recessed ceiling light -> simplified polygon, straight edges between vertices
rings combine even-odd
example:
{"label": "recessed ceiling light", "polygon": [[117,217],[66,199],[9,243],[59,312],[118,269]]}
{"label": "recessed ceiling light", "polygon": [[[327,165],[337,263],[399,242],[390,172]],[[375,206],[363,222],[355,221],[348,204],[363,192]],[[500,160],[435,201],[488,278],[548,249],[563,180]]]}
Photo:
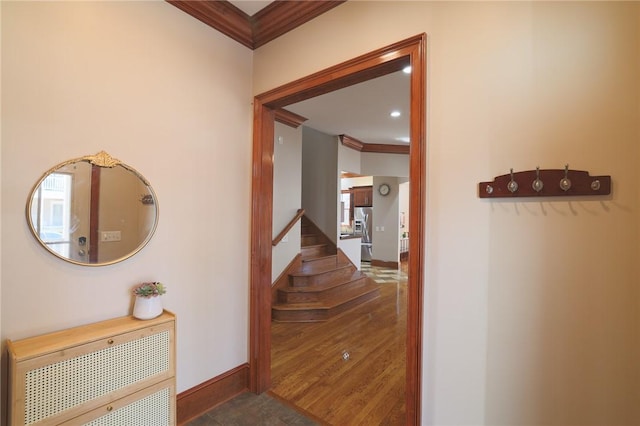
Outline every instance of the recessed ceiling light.
{"label": "recessed ceiling light", "polygon": [[392,117],[395,118],[400,117],[401,114],[400,111],[395,110],[390,113],[391,118]]}
{"label": "recessed ceiling light", "polygon": [[410,66],[406,66],[402,71],[406,74],[410,74],[412,70],[412,67]]}

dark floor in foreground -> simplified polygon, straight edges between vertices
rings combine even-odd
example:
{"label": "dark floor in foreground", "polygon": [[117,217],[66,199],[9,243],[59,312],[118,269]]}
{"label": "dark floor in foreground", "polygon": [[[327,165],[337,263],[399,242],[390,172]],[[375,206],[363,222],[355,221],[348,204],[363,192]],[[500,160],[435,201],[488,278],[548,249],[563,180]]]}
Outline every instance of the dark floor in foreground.
{"label": "dark floor in foreground", "polygon": [[260,425],[273,426],[293,425],[298,426],[320,425],[266,393],[259,395],[248,392],[238,396],[227,402],[215,408],[186,424],[186,426],[256,426]]}

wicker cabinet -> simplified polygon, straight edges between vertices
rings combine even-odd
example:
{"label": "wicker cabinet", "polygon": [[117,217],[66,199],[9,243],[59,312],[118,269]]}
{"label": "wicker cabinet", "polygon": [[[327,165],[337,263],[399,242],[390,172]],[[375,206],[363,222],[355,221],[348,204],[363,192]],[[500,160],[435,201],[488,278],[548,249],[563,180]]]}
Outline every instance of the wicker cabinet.
{"label": "wicker cabinet", "polygon": [[153,320],[143,321],[130,317],[119,318],[16,341],[7,341],[9,356],[9,421],[10,425],[164,425],[175,425],[175,316],[167,311]]}

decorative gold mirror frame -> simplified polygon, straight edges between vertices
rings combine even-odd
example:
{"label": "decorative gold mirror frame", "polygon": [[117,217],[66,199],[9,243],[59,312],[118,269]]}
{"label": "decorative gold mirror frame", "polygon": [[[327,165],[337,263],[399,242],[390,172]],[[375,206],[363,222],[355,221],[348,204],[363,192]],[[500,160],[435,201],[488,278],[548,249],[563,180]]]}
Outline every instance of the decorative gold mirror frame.
{"label": "decorative gold mirror frame", "polygon": [[[26,216],[29,227],[34,237],[48,252],[61,259],[74,264],[85,266],[105,266],[120,262],[133,256],[146,246],[156,231],[159,217],[159,208],[156,194],[147,179],[134,168],[113,157],[103,150],[94,155],[90,155],[68,160],[58,164],[46,171],[36,183],[30,193],[26,208]],[[43,183],[49,176],[67,167],[79,163],[87,163],[92,166],[96,166],[100,168],[113,169],[119,166],[133,175],[144,188],[145,193],[140,195],[136,201],[146,206],[154,206],[153,218],[145,237],[134,241],[135,248],[112,258],[102,261],[82,261],[59,253],[52,249],[51,244],[44,241],[41,237],[39,232],[34,225],[33,213],[35,196]],[[94,205],[92,200],[88,200],[91,205],[89,212],[90,217],[90,222],[94,220],[98,223],[98,212],[92,211],[92,207],[99,206],[100,199]],[[99,244],[97,225],[94,229],[90,229],[89,247],[93,238],[93,244]],[[93,186],[100,186],[90,181],[91,193],[100,191]],[[73,240],[69,237],[69,241],[61,244],[69,244],[69,252],[72,248]],[[90,260],[93,255],[89,252]]]}

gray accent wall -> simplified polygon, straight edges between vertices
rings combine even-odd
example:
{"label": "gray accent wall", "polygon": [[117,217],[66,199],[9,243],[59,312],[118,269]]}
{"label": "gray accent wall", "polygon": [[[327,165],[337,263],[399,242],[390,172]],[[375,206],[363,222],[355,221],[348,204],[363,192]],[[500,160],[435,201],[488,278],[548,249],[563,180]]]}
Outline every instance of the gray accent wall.
{"label": "gray accent wall", "polygon": [[306,215],[331,239],[336,242],[338,219],[338,195],[340,190],[339,185],[338,156],[338,137],[328,135],[310,128],[303,126],[302,133],[302,206],[306,211]]}

